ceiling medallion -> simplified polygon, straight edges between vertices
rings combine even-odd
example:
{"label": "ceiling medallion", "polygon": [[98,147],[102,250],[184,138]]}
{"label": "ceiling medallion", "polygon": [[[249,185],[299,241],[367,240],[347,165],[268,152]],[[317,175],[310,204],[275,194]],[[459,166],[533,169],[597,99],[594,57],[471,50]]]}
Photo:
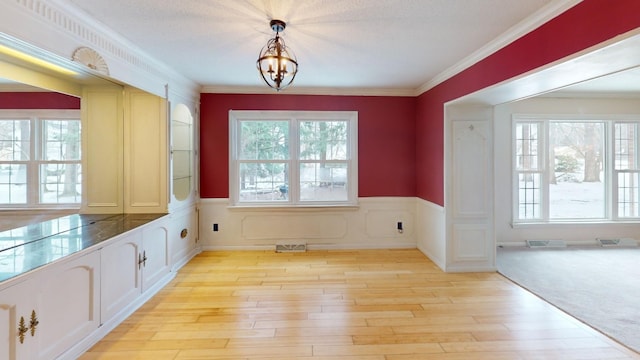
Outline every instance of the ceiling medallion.
{"label": "ceiling medallion", "polygon": [[88,67],[93,70],[105,75],[109,75],[109,70],[106,62],[99,53],[92,49],[87,47],[78,47],[74,52],[72,56],[72,60],[80,63]]}
{"label": "ceiling medallion", "polygon": [[273,19],[270,23],[271,28],[276,34],[274,38],[270,39],[260,53],[257,62],[257,67],[261,76],[267,85],[279,91],[289,86],[293,81],[298,71],[298,63],[296,58],[292,51],[285,46],[285,42],[279,35],[285,28],[287,24],[283,21]]}

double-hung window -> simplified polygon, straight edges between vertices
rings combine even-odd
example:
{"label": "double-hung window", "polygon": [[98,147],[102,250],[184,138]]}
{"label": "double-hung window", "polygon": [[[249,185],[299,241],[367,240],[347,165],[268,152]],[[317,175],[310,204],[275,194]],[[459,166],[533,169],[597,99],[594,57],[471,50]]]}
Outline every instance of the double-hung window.
{"label": "double-hung window", "polygon": [[81,200],[81,127],[80,112],[76,110],[14,110],[10,111],[0,111],[0,208],[40,208],[79,207]]}
{"label": "double-hung window", "polygon": [[357,112],[305,111],[230,111],[230,200],[232,205],[239,206],[344,206],[357,204]]}
{"label": "double-hung window", "polygon": [[640,218],[640,166],[639,121],[632,119],[596,119],[515,117],[513,127],[514,206],[513,211],[514,223],[551,222],[621,221]]}

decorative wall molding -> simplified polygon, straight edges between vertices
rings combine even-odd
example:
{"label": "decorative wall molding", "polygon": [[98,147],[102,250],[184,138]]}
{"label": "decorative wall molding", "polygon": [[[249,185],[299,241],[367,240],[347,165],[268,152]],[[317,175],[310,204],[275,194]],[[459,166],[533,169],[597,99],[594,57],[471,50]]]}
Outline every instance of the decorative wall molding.
{"label": "decorative wall molding", "polygon": [[423,253],[441,269],[446,270],[446,242],[445,219],[445,207],[420,198],[416,198],[416,217],[418,220],[416,224],[416,236],[418,249]]}
{"label": "decorative wall molding", "polygon": [[80,63],[84,65],[93,70],[105,75],[109,75],[109,70],[108,65],[104,59],[99,53],[92,49],[87,47],[78,47],[72,55],[72,60]]}
{"label": "decorative wall molding", "polygon": [[[197,84],[155,59],[147,55],[143,51],[111,29],[103,25],[65,0],[15,0],[15,4],[41,22],[50,25],[80,41],[81,45],[89,45],[105,56],[115,58],[127,65],[140,70],[156,79],[165,79],[169,76],[181,87],[186,87],[193,91],[216,93],[267,94],[262,87],[244,87],[238,88],[222,86],[207,86],[194,90]],[[582,0],[555,0],[530,17],[526,19],[466,58],[447,69],[417,89],[381,89],[301,88],[291,89],[286,93],[293,94],[373,96],[417,96],[445,81],[529,32],[577,4]],[[72,55],[66,54],[68,58]]]}
{"label": "decorative wall molding", "polygon": [[[12,3],[24,14],[30,17],[39,23],[48,27],[53,28],[78,42],[75,47],[82,46],[87,46],[99,52],[105,59],[112,58],[126,65],[129,73],[140,75],[142,73],[144,78],[153,79],[158,83],[167,84],[169,79],[179,87],[185,89],[191,93],[191,97],[198,94],[198,85],[177,72],[163,63],[146,54],[135,45],[114,31],[80,10],[65,0],[16,0]],[[135,86],[139,85],[118,77],[116,72],[112,71],[112,76],[116,79]],[[71,60],[74,55],[71,53],[59,55]],[[131,72],[131,68],[138,69]]]}
{"label": "decorative wall molding", "polygon": [[[373,197],[359,199],[359,206],[311,208],[271,208],[229,207],[228,199],[202,199],[199,204],[200,218],[200,244],[204,250],[232,249],[237,250],[274,250],[276,244],[284,242],[306,243],[309,249],[361,249],[384,248],[416,248],[415,233],[415,197]],[[396,222],[403,221],[404,233],[397,233]],[[213,224],[218,224],[218,231],[213,230]]]}
{"label": "decorative wall molding", "polygon": [[[62,1],[31,0],[16,0],[16,4],[20,5],[34,16],[45,22],[73,35],[77,38],[82,40],[110,53],[136,67],[145,69],[147,71],[154,71],[147,62],[118,44],[124,40],[121,37],[117,43],[111,40],[114,36],[113,31],[99,24],[86,22],[80,19],[88,19],[87,14],[82,14],[76,9],[69,4]],[[106,32],[111,33],[107,36]]]}

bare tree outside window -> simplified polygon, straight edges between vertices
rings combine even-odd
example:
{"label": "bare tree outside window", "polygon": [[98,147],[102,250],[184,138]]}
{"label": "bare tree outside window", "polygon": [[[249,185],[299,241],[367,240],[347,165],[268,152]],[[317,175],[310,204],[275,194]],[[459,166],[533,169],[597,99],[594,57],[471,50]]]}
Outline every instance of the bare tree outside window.
{"label": "bare tree outside window", "polygon": [[231,142],[230,161],[230,197],[233,203],[245,206],[259,206],[267,204],[294,205],[304,205],[315,204],[335,206],[356,204],[357,199],[357,184],[351,184],[357,177],[357,112],[305,111],[232,111],[230,115]]}
{"label": "bare tree outside window", "polygon": [[61,204],[76,206],[81,203],[81,123],[78,110],[2,110],[0,114],[0,203],[3,207],[38,208],[55,207]]}

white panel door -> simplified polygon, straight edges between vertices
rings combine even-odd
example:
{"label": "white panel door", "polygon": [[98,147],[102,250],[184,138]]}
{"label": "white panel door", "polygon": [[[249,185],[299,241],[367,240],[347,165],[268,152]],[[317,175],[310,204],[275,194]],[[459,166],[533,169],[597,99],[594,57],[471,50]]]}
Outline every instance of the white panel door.
{"label": "white panel door", "polygon": [[490,108],[479,107],[459,108],[449,107],[447,111],[448,153],[446,158],[447,166],[445,205],[447,214],[447,270],[458,271],[478,271],[495,269],[495,249],[493,217],[493,171],[492,112]]}

